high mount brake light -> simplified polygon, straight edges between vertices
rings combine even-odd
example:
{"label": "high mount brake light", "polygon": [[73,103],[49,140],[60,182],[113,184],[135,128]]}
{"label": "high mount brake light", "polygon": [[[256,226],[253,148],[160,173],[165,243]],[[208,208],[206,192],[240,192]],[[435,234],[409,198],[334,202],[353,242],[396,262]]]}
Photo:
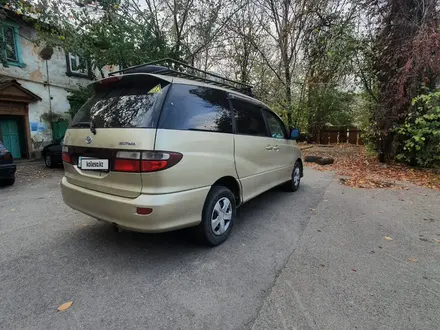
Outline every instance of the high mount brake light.
{"label": "high mount brake light", "polygon": [[121,77],[117,76],[113,76],[101,80],[98,82],[102,85],[108,85],[119,82],[122,78],[122,75]]}

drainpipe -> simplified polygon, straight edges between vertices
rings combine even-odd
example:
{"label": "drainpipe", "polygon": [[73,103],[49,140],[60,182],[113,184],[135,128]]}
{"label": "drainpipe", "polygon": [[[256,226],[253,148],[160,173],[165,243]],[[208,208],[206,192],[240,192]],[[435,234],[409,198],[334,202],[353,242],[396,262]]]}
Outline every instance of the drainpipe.
{"label": "drainpipe", "polygon": [[52,142],[54,142],[54,137],[53,122],[53,118],[51,101],[52,97],[51,96],[50,81],[48,64],[48,60],[45,60],[46,64],[47,82],[48,91],[49,103],[49,116],[50,126],[52,138]]}

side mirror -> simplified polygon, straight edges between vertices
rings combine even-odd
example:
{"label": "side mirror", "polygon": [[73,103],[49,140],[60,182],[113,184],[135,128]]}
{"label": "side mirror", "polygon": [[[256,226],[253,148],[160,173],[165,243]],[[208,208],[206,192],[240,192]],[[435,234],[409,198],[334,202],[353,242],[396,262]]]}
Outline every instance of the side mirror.
{"label": "side mirror", "polygon": [[295,140],[297,140],[299,138],[300,134],[300,130],[299,129],[295,129],[295,128],[291,130],[290,135],[290,139]]}

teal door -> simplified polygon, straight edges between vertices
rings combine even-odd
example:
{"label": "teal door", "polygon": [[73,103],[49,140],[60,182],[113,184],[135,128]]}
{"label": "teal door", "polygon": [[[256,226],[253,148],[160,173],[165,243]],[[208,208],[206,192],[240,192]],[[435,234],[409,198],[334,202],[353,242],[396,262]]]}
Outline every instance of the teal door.
{"label": "teal door", "polygon": [[0,120],[0,126],[1,138],[4,145],[11,153],[14,158],[21,158],[21,153],[19,140],[18,127],[17,122],[13,120]]}

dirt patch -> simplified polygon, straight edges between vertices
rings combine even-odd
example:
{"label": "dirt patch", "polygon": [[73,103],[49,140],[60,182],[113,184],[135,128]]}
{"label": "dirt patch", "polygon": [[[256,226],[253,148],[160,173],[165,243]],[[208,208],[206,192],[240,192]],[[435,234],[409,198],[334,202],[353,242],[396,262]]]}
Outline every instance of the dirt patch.
{"label": "dirt patch", "polygon": [[303,150],[303,156],[311,156],[330,157],[335,160],[334,164],[321,166],[315,163],[306,163],[306,165],[315,169],[323,171],[328,170],[333,170],[339,175],[343,176],[341,183],[349,186],[363,188],[377,188],[398,187],[401,189],[407,189],[404,184],[409,182],[424,187],[434,189],[440,191],[440,174],[434,172],[429,170],[411,168],[401,164],[383,164],[378,161],[376,157],[367,155],[366,151],[364,146],[358,146],[345,144],[343,145],[337,145],[325,146],[317,145],[310,148],[306,145],[300,146]]}
{"label": "dirt patch", "polygon": [[63,174],[63,167],[57,168],[47,168],[43,161],[34,161],[28,162],[24,161],[22,162],[17,162],[16,182],[21,183],[30,183],[34,182],[38,180],[47,179],[55,177],[61,177]]}

